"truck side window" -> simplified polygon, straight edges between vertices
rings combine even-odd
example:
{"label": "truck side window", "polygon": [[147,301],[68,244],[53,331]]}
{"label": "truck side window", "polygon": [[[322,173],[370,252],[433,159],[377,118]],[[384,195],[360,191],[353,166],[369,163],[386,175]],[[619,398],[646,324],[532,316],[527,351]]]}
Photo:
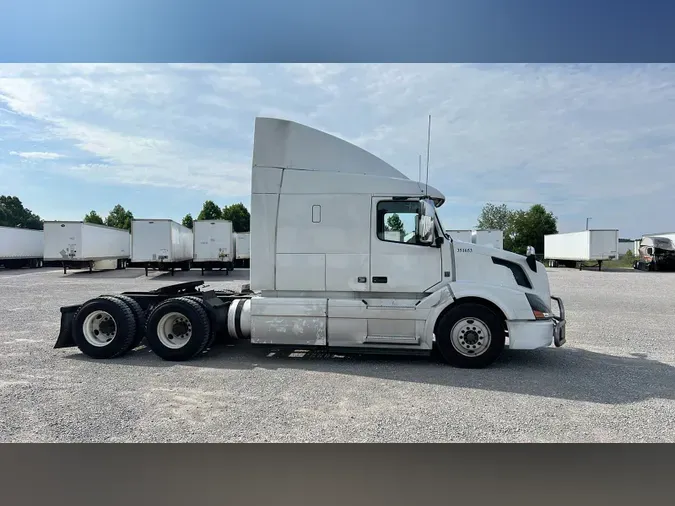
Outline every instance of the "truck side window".
{"label": "truck side window", "polygon": [[388,242],[395,242],[413,244],[419,244],[417,235],[415,234],[416,225],[421,209],[419,201],[382,201],[377,204],[377,236],[380,240]]}

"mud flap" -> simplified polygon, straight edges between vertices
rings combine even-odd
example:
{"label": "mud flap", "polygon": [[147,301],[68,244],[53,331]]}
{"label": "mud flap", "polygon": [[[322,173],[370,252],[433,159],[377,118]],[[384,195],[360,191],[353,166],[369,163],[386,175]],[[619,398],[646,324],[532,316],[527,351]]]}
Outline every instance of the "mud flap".
{"label": "mud flap", "polygon": [[68,306],[60,308],[61,314],[61,321],[59,334],[54,349],[56,349],[76,346],[72,336],[74,315],[81,306],[77,305],[78,306]]}

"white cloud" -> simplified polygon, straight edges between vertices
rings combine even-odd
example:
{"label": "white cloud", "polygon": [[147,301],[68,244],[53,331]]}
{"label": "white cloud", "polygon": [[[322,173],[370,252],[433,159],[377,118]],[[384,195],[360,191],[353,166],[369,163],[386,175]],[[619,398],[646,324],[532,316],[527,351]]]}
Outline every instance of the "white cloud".
{"label": "white cloud", "polygon": [[9,155],[18,156],[25,159],[44,160],[55,160],[63,157],[64,155],[58,153],[46,152],[21,152],[11,151]]}
{"label": "white cloud", "polygon": [[[0,65],[0,144],[19,156],[56,164],[52,170],[86,180],[199,189],[210,195],[237,196],[248,194],[253,118],[257,115],[281,116],[341,135],[389,161],[411,177],[417,178],[419,154],[425,161],[427,114],[432,114],[432,130],[430,182],[451,197],[472,202],[496,201],[549,203],[559,216],[627,206],[635,199],[674,189],[672,163],[675,147],[675,65],[625,65],[508,65],[490,66],[430,64],[385,65],[338,65],[316,64],[264,65],[173,64],[169,65],[58,65]],[[48,148],[19,146],[21,134],[50,143]],[[57,152],[69,153],[67,157],[52,156]]]}

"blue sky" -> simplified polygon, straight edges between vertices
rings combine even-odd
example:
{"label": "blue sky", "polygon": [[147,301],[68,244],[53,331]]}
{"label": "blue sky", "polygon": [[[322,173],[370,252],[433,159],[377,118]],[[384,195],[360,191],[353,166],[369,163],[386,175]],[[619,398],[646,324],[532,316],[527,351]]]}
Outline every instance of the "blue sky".
{"label": "blue sky", "polygon": [[560,231],[582,230],[587,216],[595,228],[619,228],[621,236],[636,237],[643,233],[675,230],[672,205],[675,176],[675,65],[362,64],[0,64],[0,194],[14,194],[45,219],[81,219],[91,208],[105,215],[117,202],[134,212],[136,217],[181,219],[188,211],[196,215],[207,197],[223,205],[241,201],[249,206],[250,164],[254,116],[259,115],[287,118],[334,133],[378,155],[416,180],[420,153],[425,159],[427,116],[433,114],[429,181],[449,198],[441,213],[447,228],[471,228],[484,202],[506,203],[515,208],[542,202],[558,216]]}

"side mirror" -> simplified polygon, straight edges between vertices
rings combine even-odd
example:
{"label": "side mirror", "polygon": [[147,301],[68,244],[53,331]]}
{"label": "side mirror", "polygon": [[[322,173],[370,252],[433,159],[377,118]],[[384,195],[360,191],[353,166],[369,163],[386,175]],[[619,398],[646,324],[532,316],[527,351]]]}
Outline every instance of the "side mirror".
{"label": "side mirror", "polygon": [[423,215],[418,218],[417,223],[417,228],[416,232],[418,236],[420,242],[424,244],[432,244],[434,241],[434,222],[432,217]]}
{"label": "side mirror", "polygon": [[535,253],[535,248],[531,246],[528,246],[526,250],[526,261],[528,265],[532,271],[537,272],[537,269]]}

